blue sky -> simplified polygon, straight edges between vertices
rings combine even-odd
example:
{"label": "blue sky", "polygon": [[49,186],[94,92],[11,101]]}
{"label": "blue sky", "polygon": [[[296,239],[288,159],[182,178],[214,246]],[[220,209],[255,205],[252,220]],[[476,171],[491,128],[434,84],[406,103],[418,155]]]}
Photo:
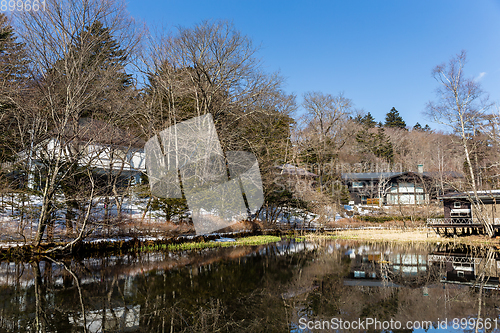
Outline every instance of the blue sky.
{"label": "blue sky", "polygon": [[384,121],[385,115],[392,107],[396,108],[408,125],[412,126],[417,122],[437,128],[435,124],[423,114],[427,102],[436,98],[435,91],[437,84],[431,76],[432,69],[437,65],[447,61],[464,48],[468,54],[467,75],[478,78],[491,100],[500,104],[500,1],[442,0],[391,1],[387,0],[357,1],[316,1],[234,0],[230,1],[208,0],[128,0],[128,9],[132,16],[152,27],[161,27],[174,30],[177,25],[188,27],[205,20],[214,19],[231,20],[237,29],[249,37],[261,48],[258,54],[268,72],[278,71],[286,78],[285,91],[297,95],[297,102],[301,103],[303,92],[318,91],[335,95],[341,92],[353,101],[355,108],[370,112],[379,121]]}

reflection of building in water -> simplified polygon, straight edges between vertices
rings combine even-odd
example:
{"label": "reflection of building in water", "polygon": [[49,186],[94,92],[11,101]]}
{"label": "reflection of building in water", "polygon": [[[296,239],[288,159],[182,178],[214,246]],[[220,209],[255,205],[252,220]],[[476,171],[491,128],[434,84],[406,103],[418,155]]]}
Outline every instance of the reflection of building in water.
{"label": "reflection of building in water", "polygon": [[351,259],[351,268],[348,276],[344,281],[345,285],[385,286],[396,286],[400,283],[407,285],[419,285],[418,278],[426,274],[428,269],[427,264],[427,255],[418,253],[393,253],[389,251],[385,251],[369,250],[361,247],[356,250],[350,250],[346,253]]}
{"label": "reflection of building in water", "polygon": [[460,249],[455,251],[435,251],[427,257],[430,265],[442,267],[445,271],[440,282],[447,283],[453,283],[474,286],[479,286],[482,279],[485,284],[485,288],[491,289],[493,288],[497,289],[499,284],[500,270],[500,259],[494,250],[474,251],[464,249]]}
{"label": "reflection of building in water", "polygon": [[392,268],[394,272],[399,272],[403,275],[410,275],[415,276],[421,273],[425,273],[427,270],[427,255],[415,254],[394,254],[389,256],[389,260],[392,264]]}
{"label": "reflection of building in water", "polygon": [[394,253],[389,250],[376,250],[363,247],[356,249],[351,249],[344,254],[351,258],[350,272],[344,281],[344,285],[385,286],[402,286],[415,287],[425,285],[425,275],[439,274],[441,282],[467,285],[471,286],[478,285],[484,280],[485,288],[498,288],[500,283],[500,255],[491,249],[480,249],[463,246],[452,248],[443,247],[429,254],[423,254],[417,251],[402,253]]}

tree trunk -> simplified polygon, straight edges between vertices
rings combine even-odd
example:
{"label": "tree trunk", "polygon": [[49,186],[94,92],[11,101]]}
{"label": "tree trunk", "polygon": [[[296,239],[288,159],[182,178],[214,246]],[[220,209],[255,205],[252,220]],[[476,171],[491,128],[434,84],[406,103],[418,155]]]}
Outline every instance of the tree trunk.
{"label": "tree trunk", "polygon": [[494,231],[492,226],[488,219],[484,217],[483,212],[483,205],[480,199],[477,191],[477,187],[475,178],[475,174],[473,168],[470,157],[470,154],[464,132],[462,134],[462,140],[467,163],[471,179],[471,184],[473,191],[474,195],[474,199],[473,203],[472,203],[476,211],[481,223],[483,224],[487,233],[490,237],[494,237]]}
{"label": "tree trunk", "polygon": [[51,215],[51,211],[50,206],[52,202],[52,198],[46,195],[44,195],[42,205],[42,207],[39,220],[38,222],[38,226],[35,241],[35,247],[41,246],[40,245],[40,244],[44,234],[46,226],[50,221]]}

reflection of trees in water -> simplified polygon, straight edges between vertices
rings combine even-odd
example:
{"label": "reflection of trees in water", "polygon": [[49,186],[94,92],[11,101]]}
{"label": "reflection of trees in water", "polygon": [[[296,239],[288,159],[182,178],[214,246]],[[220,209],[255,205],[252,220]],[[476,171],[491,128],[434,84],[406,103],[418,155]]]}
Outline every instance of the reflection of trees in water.
{"label": "reflection of trees in water", "polygon": [[[140,329],[146,331],[187,331],[204,332],[216,330],[257,332],[287,330],[286,310],[283,305],[280,284],[286,282],[293,276],[296,265],[302,265],[306,260],[301,254],[273,256],[287,249],[273,245],[266,247],[224,249],[200,251],[187,260],[182,260],[183,254],[174,254],[170,260],[170,254],[152,254],[84,260],[85,265],[75,261],[67,263],[52,262],[48,259],[32,263],[28,274],[16,274],[19,285],[11,284],[8,288],[22,295],[17,298],[25,300],[17,302],[7,297],[10,302],[8,309],[0,305],[0,327],[12,331],[67,331],[76,330],[94,332],[105,330]],[[176,269],[171,267],[173,260],[182,263]],[[7,323],[21,323],[15,330]],[[216,261],[217,254],[226,260]],[[23,281],[31,286],[22,286]],[[205,255],[208,251],[215,255]]]}
{"label": "reflection of trees in water", "polygon": [[[2,270],[3,278],[7,277],[7,285],[1,289],[5,291],[0,309],[0,330],[12,332],[70,332],[76,330],[83,332],[100,332],[105,328],[112,328],[116,326],[117,320],[109,324],[109,318],[113,319],[113,307],[109,306],[99,288],[87,283],[92,276],[86,268],[74,262],[58,262],[49,258],[39,261],[34,261],[28,264],[21,263],[9,266],[20,268],[10,272]],[[119,297],[113,296],[114,303]],[[102,281],[102,285],[110,282]],[[105,287],[104,289],[112,290],[114,289]],[[85,270],[87,277],[83,274]]]}
{"label": "reflection of trees in water", "polygon": [[[287,315],[288,308],[284,306],[281,296],[284,283],[291,280],[307,259],[301,253],[288,256],[274,256],[257,254],[234,261],[223,261],[200,267],[187,267],[178,271],[162,272],[154,272],[140,277],[137,281],[138,294],[141,298],[138,303],[144,304],[141,326],[148,326],[153,332],[164,328],[168,331],[186,331],[205,332],[219,330],[234,332],[261,332],[286,331],[288,326]],[[283,249],[271,245],[266,248],[267,253],[275,253]]]}
{"label": "reflection of trees in water", "polygon": [[[427,265],[426,271],[416,275],[404,275],[400,272],[393,272],[386,277],[380,279],[380,283],[393,282],[401,286],[398,288],[381,286],[377,287],[364,285],[356,286],[344,285],[345,277],[349,274],[341,274],[342,270],[353,269],[355,259],[343,254],[340,260],[332,260],[338,264],[332,266],[332,271],[323,275],[318,275],[314,280],[314,284],[322,287],[312,290],[299,306],[299,318],[304,315],[313,320],[329,320],[334,317],[341,318],[345,320],[357,320],[357,318],[376,318],[380,320],[398,320],[402,322],[420,320],[429,320],[436,322],[445,318],[451,318],[478,317],[478,297],[481,297],[479,288],[469,288],[461,285],[441,284],[440,281],[446,272],[445,268],[437,265]],[[372,244],[371,250],[377,247],[380,254],[391,252],[399,254],[427,255],[431,249],[428,245],[418,246],[413,245],[395,246],[393,244],[381,245]],[[498,314],[495,309],[500,299],[497,291],[483,291],[483,300],[481,312],[481,318],[497,318]],[[475,248],[468,251],[485,257],[484,262],[488,263],[488,251]],[[325,261],[327,257],[335,254],[326,254],[319,255],[325,259],[320,260],[316,259],[312,266]],[[378,279],[366,279],[366,281],[375,283]],[[366,269],[366,266],[356,266]],[[382,255],[381,262],[385,261]]]}
{"label": "reflection of trees in water", "polygon": [[[440,283],[445,265],[427,265],[427,269],[416,275],[405,276],[401,270],[395,272],[390,261],[395,255],[422,256],[432,252],[453,252],[452,248],[411,245],[375,244],[365,247],[360,244],[320,240],[315,242],[210,250],[181,253],[154,253],[59,262],[48,259],[37,262],[13,265],[6,276],[2,262],[2,281],[9,281],[0,291],[3,302],[0,306],[0,330],[15,332],[34,331],[108,331],[137,330],[149,332],[207,332],[218,331],[241,332],[276,332],[289,331],[303,315],[312,320],[338,318],[345,320],[370,317],[380,320],[428,320],[479,315],[483,318],[497,317],[496,308],[500,299],[497,291]],[[385,272],[386,276],[358,280],[384,285],[399,284],[399,288],[368,285],[355,286],[346,284],[347,279],[353,281],[352,271],[361,268],[378,272]],[[484,256],[483,279],[478,280],[481,284],[488,279],[489,259],[496,258],[496,251],[466,247],[459,250],[467,255]],[[349,249],[355,249],[356,257],[368,253],[373,260],[360,266],[358,258],[347,254]]]}

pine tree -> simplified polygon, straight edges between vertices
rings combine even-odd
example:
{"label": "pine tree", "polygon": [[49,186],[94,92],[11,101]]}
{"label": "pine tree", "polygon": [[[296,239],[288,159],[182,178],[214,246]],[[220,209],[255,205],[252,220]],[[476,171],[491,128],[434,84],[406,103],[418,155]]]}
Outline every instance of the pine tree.
{"label": "pine tree", "polygon": [[374,118],[369,111],[367,114],[363,116],[361,115],[357,115],[353,120],[357,123],[366,127],[371,128],[375,127],[377,124],[377,123]]}
{"label": "pine tree", "polygon": [[391,164],[394,160],[394,152],[392,144],[389,139],[386,135],[383,128],[378,128],[377,133],[370,132],[366,129],[363,129],[358,132],[356,136],[356,141],[361,145],[362,149],[365,153],[372,153],[377,157],[382,158]]}
{"label": "pine tree", "polygon": [[24,89],[26,85],[27,62],[25,56],[23,44],[18,42],[13,29],[9,24],[7,18],[4,14],[0,13],[0,160],[5,160],[12,156],[12,154],[20,149],[20,142],[18,139],[16,128],[17,124],[13,112],[17,106],[15,100],[15,96],[19,96]]}
{"label": "pine tree", "polygon": [[406,124],[403,119],[400,115],[398,111],[393,107],[392,108],[386,115],[385,120],[385,127],[397,128],[406,129]]}
{"label": "pine tree", "polygon": [[431,130],[431,129],[427,123],[423,128],[418,122],[417,122],[413,128],[413,130],[428,132],[432,131]]}
{"label": "pine tree", "polygon": [[[65,161],[67,173],[59,182],[58,189],[64,193],[66,206],[66,230],[71,234],[73,230],[72,222],[76,215],[76,211],[80,209],[78,196],[81,192],[82,183],[88,176],[86,172],[87,168],[93,169],[94,165],[81,167],[81,159],[84,153],[83,148],[91,142],[94,148],[104,152],[111,161],[105,173],[100,173],[100,191],[108,204],[110,196],[114,196],[118,215],[121,214],[121,205],[122,201],[120,181],[124,176],[123,169],[113,171],[113,165],[124,165],[123,156],[129,153],[134,136],[127,130],[118,130],[129,126],[134,103],[133,83],[130,75],[126,73],[127,54],[113,36],[108,28],[97,20],[73,35],[67,52],[53,66],[46,77],[47,85],[52,85],[51,98],[61,106],[55,111],[63,113],[58,119],[67,119],[66,123],[57,119],[50,125],[54,127],[53,132],[59,134],[68,139],[65,143],[70,151]],[[106,207],[105,218],[108,212]]]}
{"label": "pine tree", "polygon": [[383,128],[379,128],[377,133],[374,137],[374,144],[373,153],[378,157],[385,159],[388,163],[393,163],[394,159],[394,152],[392,144],[387,136],[386,136]]}
{"label": "pine tree", "polygon": [[132,86],[132,76],[125,73],[125,65],[127,60],[127,56],[124,50],[121,49],[119,44],[110,34],[109,28],[104,27],[102,23],[97,21],[83,32],[83,36],[78,38],[75,46],[76,50],[86,47],[92,48],[87,61],[87,66],[95,66],[97,63],[105,74],[110,70],[112,71],[115,78],[116,87],[125,88]]}
{"label": "pine tree", "polygon": [[[88,95],[93,97],[83,104],[79,114],[74,120],[85,117],[109,118],[106,113],[116,108],[113,104],[120,99],[127,98],[126,90],[133,88],[132,75],[126,73],[125,68],[127,60],[127,55],[110,33],[109,28],[103,26],[101,22],[95,21],[74,37],[66,58],[58,61],[52,71],[55,79],[63,79],[69,74],[67,69],[79,71],[81,79],[88,83],[87,87]],[[69,81],[61,84],[59,88],[63,89],[74,80],[73,75]],[[60,96],[65,96],[63,92]]]}

